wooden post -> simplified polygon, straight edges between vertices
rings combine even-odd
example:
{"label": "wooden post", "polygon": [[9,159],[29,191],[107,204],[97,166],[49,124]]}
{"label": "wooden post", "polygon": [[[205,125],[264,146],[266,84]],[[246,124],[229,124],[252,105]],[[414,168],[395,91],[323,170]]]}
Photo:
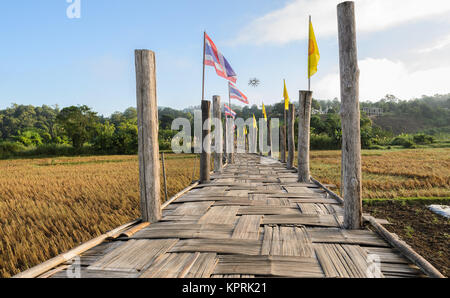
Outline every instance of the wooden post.
{"label": "wooden post", "polygon": [[284,163],[283,158],[285,161],[285,156],[282,156],[284,151],[284,155],[285,155],[285,137],[286,139],[284,126],[285,125],[281,126],[280,127],[280,162]]}
{"label": "wooden post", "polygon": [[225,144],[226,148],[227,163],[230,164],[234,163],[234,153],[233,155],[234,149],[234,144],[233,125],[233,121],[231,117],[226,118],[226,133],[225,131],[226,137],[226,141],[227,143]]}
{"label": "wooden post", "polygon": [[298,137],[298,181],[301,182],[310,183],[310,164],[309,160],[310,156],[310,123],[311,115],[312,95],[312,91],[300,91],[299,110]]}
{"label": "wooden post", "polygon": [[289,104],[288,119],[288,134],[287,138],[288,142],[288,147],[287,168],[291,170],[294,166],[295,143],[294,133],[295,115],[295,108],[294,104]]}
{"label": "wooden post", "polygon": [[266,122],[267,122],[267,141],[269,150],[268,153],[268,157],[271,157],[272,155],[272,150],[271,133],[271,128],[270,119],[268,118]]}
{"label": "wooden post", "polygon": [[[222,131],[218,137],[217,131],[219,130],[219,127],[215,127],[216,135],[215,141],[214,160],[214,170],[217,174],[218,173],[222,172],[223,166],[222,159],[223,143],[219,144],[219,142],[222,142],[223,135]],[[220,96],[213,96],[213,110],[214,118],[219,120],[220,122],[221,120],[221,113]]]}
{"label": "wooden post", "polygon": [[168,199],[167,182],[165,166],[164,152],[162,152],[161,155],[161,161],[163,173],[164,186],[165,198],[165,203]]}
{"label": "wooden post", "polygon": [[349,1],[341,3],[337,6],[338,24],[340,67],[341,109],[342,135],[342,147],[344,195],[344,227],[347,229],[358,229],[362,227],[362,200],[361,195],[362,191],[361,178],[361,151],[360,128],[359,87],[359,70],[357,60],[356,30],[355,25],[354,2]]}
{"label": "wooden post", "polygon": [[[204,184],[210,182],[210,167],[211,149],[210,126],[210,101],[202,100],[201,104],[202,118],[202,138],[203,142],[202,151],[200,158],[200,183]],[[206,129],[205,127],[206,124]]]}
{"label": "wooden post", "polygon": [[138,121],[138,144],[139,166],[140,196],[140,203],[142,218],[143,221],[153,223],[159,221],[161,217],[160,180],[159,146],[158,141],[158,110],[156,88],[156,75],[155,52],[147,50],[135,50],[137,109]]}
{"label": "wooden post", "polygon": [[284,122],[282,127],[281,128],[281,135],[280,133],[281,138],[280,155],[280,159],[282,163],[285,163],[286,161],[286,139],[287,133],[286,129],[287,125],[287,112],[285,108],[283,106],[284,116]]}

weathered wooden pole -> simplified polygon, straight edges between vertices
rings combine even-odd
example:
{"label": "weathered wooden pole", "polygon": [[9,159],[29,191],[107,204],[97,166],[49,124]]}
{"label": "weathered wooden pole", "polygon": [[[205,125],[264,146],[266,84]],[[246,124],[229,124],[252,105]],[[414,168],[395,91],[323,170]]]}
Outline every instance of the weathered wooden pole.
{"label": "weathered wooden pole", "polygon": [[299,110],[298,137],[298,181],[308,183],[310,182],[310,123],[311,115],[312,95],[312,91],[304,91],[300,91]]}
{"label": "weathered wooden pole", "polygon": [[344,227],[347,229],[358,229],[362,227],[362,208],[361,159],[360,120],[359,91],[359,71],[357,59],[357,50],[355,21],[354,2],[348,1],[338,4],[337,9],[338,23],[340,70],[341,106],[342,138],[342,156],[344,192]]}
{"label": "weathered wooden pole", "polygon": [[[285,137],[286,139],[284,125],[283,125],[281,126],[280,127],[280,154],[279,158],[281,163],[285,162],[283,160],[283,152],[285,152]],[[285,157],[284,158],[285,160]]]}
{"label": "weathered wooden pole", "polygon": [[294,166],[295,143],[294,133],[295,115],[295,108],[294,104],[289,104],[288,119],[288,134],[287,138],[288,142],[288,147],[287,168],[291,170]]}
{"label": "weathered wooden pole", "polygon": [[285,108],[283,108],[284,114],[284,122],[282,127],[281,128],[281,132],[280,136],[281,136],[280,155],[280,161],[283,163],[287,162],[286,161],[286,141],[287,133],[286,129],[287,125],[287,112]]}
{"label": "weathered wooden pole", "polygon": [[211,127],[210,122],[210,101],[202,100],[201,104],[202,118],[202,139],[203,141],[202,152],[200,156],[200,184],[210,183],[210,172],[211,164],[210,166],[211,154],[211,142],[210,131]]}
{"label": "weathered wooden pole", "polygon": [[161,217],[160,180],[159,146],[158,141],[158,111],[156,87],[156,75],[155,52],[147,50],[135,50],[136,81],[137,108],[138,124],[138,145],[139,167],[140,195],[140,202],[142,221],[153,223],[159,221]]}
{"label": "weathered wooden pole", "polygon": [[[214,156],[214,170],[217,174],[218,173],[222,172],[223,166],[222,159],[223,145],[222,141],[223,139],[223,135],[222,130],[218,127],[217,126],[218,123],[216,123],[215,132],[216,132]],[[221,125],[221,113],[220,96],[213,96],[213,112],[214,118],[219,120]],[[220,130],[220,135],[217,134],[218,130]]]}
{"label": "weathered wooden pole", "polygon": [[163,173],[164,186],[165,202],[168,200],[167,181],[165,166],[165,163],[164,152],[162,152],[161,155],[161,161]]}
{"label": "weathered wooden pole", "polygon": [[271,128],[270,119],[268,118],[266,122],[267,122],[267,139],[269,151],[268,152],[268,157],[271,157],[272,155],[272,147],[271,132]]}
{"label": "weathered wooden pole", "polygon": [[228,164],[233,164],[234,162],[234,122],[232,118],[228,117],[226,120],[226,133],[225,131],[226,137],[226,152],[227,160]]}

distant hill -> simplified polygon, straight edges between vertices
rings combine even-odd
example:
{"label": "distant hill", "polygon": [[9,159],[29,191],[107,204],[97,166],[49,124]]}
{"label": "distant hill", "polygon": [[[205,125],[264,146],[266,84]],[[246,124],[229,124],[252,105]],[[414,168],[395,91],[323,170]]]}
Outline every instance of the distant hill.
{"label": "distant hill", "polygon": [[[395,135],[403,133],[413,133],[424,132],[429,134],[450,133],[450,93],[445,95],[423,96],[421,98],[410,100],[401,100],[393,95],[387,95],[382,99],[376,102],[360,102],[361,108],[378,108],[383,109],[382,116],[370,116],[374,124],[385,130],[393,132]],[[333,100],[319,100],[318,102],[322,110],[331,113],[338,113],[340,109],[340,101],[336,98]]]}
{"label": "distant hill", "polygon": [[395,134],[406,133],[412,133],[425,132],[431,134],[446,133],[450,133],[450,94],[445,95],[425,96],[421,98],[407,101],[399,100],[394,96],[388,95],[383,99],[374,103],[361,103],[361,107],[375,107],[384,109],[382,116],[371,117],[374,123],[384,129],[391,131]]}

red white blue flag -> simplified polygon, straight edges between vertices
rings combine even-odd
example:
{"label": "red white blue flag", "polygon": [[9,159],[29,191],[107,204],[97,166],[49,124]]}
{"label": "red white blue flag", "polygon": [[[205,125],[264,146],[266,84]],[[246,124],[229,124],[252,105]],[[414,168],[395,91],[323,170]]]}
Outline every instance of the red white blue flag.
{"label": "red white blue flag", "polygon": [[224,109],[226,117],[227,116],[231,116],[233,118],[237,117],[236,116],[236,112],[233,111],[228,105],[224,104],[225,109]]}
{"label": "red white blue flag", "polygon": [[237,76],[233,69],[224,56],[220,53],[215,45],[208,35],[205,32],[205,62],[204,60],[205,65],[214,66],[217,74],[222,77],[226,79],[235,83],[237,79]]}
{"label": "red white blue flag", "polygon": [[249,102],[246,96],[239,90],[238,90],[236,86],[229,82],[229,95],[231,99],[236,99],[246,104],[249,104]]}

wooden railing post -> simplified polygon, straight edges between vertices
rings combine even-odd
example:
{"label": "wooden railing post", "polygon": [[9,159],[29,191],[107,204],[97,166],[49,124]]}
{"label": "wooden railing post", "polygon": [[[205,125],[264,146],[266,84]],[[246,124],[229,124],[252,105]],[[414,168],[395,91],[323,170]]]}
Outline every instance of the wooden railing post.
{"label": "wooden railing post", "polygon": [[299,109],[298,138],[298,181],[308,183],[310,182],[310,160],[309,162],[310,154],[310,123],[311,115],[312,95],[312,91],[300,91]]}
{"label": "wooden railing post", "polygon": [[295,145],[294,131],[295,117],[295,108],[294,104],[289,104],[288,119],[288,138],[287,136],[288,142],[288,149],[287,168],[291,170],[294,166],[293,161],[294,163]]}
{"label": "wooden railing post", "polygon": [[163,153],[162,151],[161,156],[161,161],[163,173],[164,190],[165,198],[165,202],[167,202],[168,198],[167,181],[165,165],[164,151]]}
{"label": "wooden railing post", "polygon": [[[215,135],[216,137],[214,141],[215,142],[214,159],[214,170],[217,174],[218,173],[222,172],[223,166],[222,156],[223,146],[223,134],[222,130],[218,127],[216,126],[215,129]],[[213,96],[213,112],[214,118],[219,120],[221,125],[221,111],[220,96]],[[217,134],[220,129],[220,135]]]}
{"label": "wooden railing post", "polygon": [[359,71],[357,59],[357,50],[354,6],[354,2],[349,1],[338,4],[337,8],[339,44],[341,104],[342,140],[342,153],[344,201],[344,227],[347,229],[358,229],[362,227],[362,200],[361,195],[362,191],[361,176],[361,151],[360,128],[359,87]]}
{"label": "wooden railing post", "polygon": [[285,150],[286,152],[285,143],[285,139],[286,141],[285,128],[283,124],[281,127],[280,125],[280,157],[279,155],[280,162],[284,163],[286,158],[285,157]]}
{"label": "wooden railing post", "polygon": [[282,127],[281,128],[281,132],[280,136],[281,136],[280,155],[280,160],[282,163],[286,163],[286,145],[287,129],[286,131],[287,123],[287,112],[285,108],[283,106],[284,116],[284,122]]}
{"label": "wooden railing post", "polygon": [[271,157],[272,155],[272,148],[271,131],[271,125],[269,117],[266,122],[267,122],[267,139],[269,151],[268,152],[268,157]]}
{"label": "wooden railing post", "polygon": [[211,154],[211,140],[210,131],[211,127],[210,122],[210,101],[202,100],[201,104],[202,118],[202,138],[203,142],[202,147],[202,152],[200,158],[200,183],[204,184],[210,182],[210,172],[211,164],[210,166]]}
{"label": "wooden railing post", "polygon": [[152,223],[161,220],[160,179],[160,168],[159,155],[158,132],[158,112],[156,88],[156,76],[155,53],[148,50],[135,50],[137,109],[138,121],[138,144],[139,166],[140,196],[140,203],[142,218],[143,221]]}

